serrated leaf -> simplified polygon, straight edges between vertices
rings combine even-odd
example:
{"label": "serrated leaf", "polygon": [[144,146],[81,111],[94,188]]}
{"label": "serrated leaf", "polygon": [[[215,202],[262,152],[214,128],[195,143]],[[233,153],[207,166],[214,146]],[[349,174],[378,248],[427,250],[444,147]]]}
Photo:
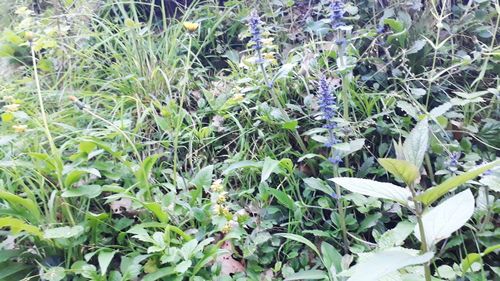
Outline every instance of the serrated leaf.
{"label": "serrated leaf", "polygon": [[[474,211],[474,207],[475,201],[471,191],[468,189],[462,192],[461,192],[446,200],[422,215],[422,221],[424,228],[426,241],[430,248],[438,242],[451,236],[451,234],[462,227],[471,217]],[[420,241],[420,233],[418,224],[415,228],[415,235]]]}
{"label": "serrated leaf", "polygon": [[404,181],[408,185],[414,183],[420,176],[419,170],[416,166],[409,162],[405,160],[394,159],[386,158],[379,158],[378,161],[384,169],[392,174],[397,178]]}
{"label": "serrated leaf", "polygon": [[432,109],[429,113],[432,117],[436,118],[442,115],[448,111],[448,110],[452,108],[452,104],[448,102],[445,103]]}
{"label": "serrated leaf", "polygon": [[355,178],[340,177],[329,179],[332,181],[346,189],[352,192],[358,193],[372,197],[392,200],[404,205],[408,205],[408,200],[411,196],[410,191],[404,188],[395,185],[390,183],[385,183],[372,180]]}
{"label": "serrated leaf", "polygon": [[492,162],[482,165],[474,169],[457,176],[452,177],[448,179],[442,183],[427,190],[421,194],[415,198],[426,205],[430,205],[442,196],[450,191],[455,188],[475,178],[485,172],[499,165],[500,165],[500,159]]}

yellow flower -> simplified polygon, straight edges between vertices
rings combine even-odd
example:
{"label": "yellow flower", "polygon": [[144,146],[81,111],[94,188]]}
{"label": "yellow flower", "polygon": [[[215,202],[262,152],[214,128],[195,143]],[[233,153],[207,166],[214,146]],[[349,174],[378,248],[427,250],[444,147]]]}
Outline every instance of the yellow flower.
{"label": "yellow flower", "polygon": [[222,183],[222,179],[218,179],[214,181],[211,186],[211,190],[214,192],[222,192],[224,187],[223,187]]}
{"label": "yellow flower", "polygon": [[188,32],[192,33],[196,31],[199,28],[199,24],[197,23],[189,22],[185,22],[184,21],[183,26]]}
{"label": "yellow flower", "polygon": [[223,227],[221,231],[225,234],[229,233],[232,229],[232,225],[230,223],[226,223]]}
{"label": "yellow flower", "polygon": [[234,95],[233,96],[231,99],[233,102],[238,103],[244,100],[244,94],[239,93]]}
{"label": "yellow flower", "polygon": [[219,204],[223,203],[227,201],[227,192],[222,192],[217,198],[217,203]]}
{"label": "yellow flower", "polygon": [[262,41],[263,45],[266,46],[271,46],[274,40],[274,38],[263,38]]}
{"label": "yellow flower", "polygon": [[17,104],[13,103],[15,104],[5,105],[4,108],[6,112],[15,112],[19,110],[20,104]]}
{"label": "yellow flower", "polygon": [[22,133],[26,132],[27,128],[27,126],[25,125],[13,125],[12,127],[16,133]]}

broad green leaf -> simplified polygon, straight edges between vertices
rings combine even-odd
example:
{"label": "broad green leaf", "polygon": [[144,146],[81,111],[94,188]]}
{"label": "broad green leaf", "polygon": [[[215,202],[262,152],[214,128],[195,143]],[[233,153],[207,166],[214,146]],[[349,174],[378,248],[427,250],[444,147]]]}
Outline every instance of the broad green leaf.
{"label": "broad green leaf", "polygon": [[49,239],[64,239],[77,237],[81,235],[85,229],[81,226],[79,225],[71,227],[67,226],[49,229],[44,230],[44,238]]}
{"label": "broad green leaf", "polygon": [[337,150],[343,154],[341,155],[347,155],[355,152],[363,148],[365,141],[365,139],[357,139],[350,141],[351,142],[335,144],[333,147]]}
{"label": "broad green leaf", "polygon": [[272,188],[268,188],[267,191],[277,199],[279,203],[291,210],[295,210],[296,207],[294,202],[288,194],[280,190]]}
{"label": "broad green leaf", "polygon": [[157,217],[159,221],[164,223],[168,222],[169,217],[168,217],[167,213],[163,210],[160,204],[156,202],[142,202],[143,206],[151,212]]}
{"label": "broad green leaf", "polygon": [[0,271],[0,280],[4,281],[17,280],[22,280],[19,278],[15,278],[16,274],[29,269],[32,269],[32,266],[28,265],[18,262],[8,262],[10,263],[1,264]]}
{"label": "broad green leaf", "polygon": [[427,190],[415,198],[420,201],[426,205],[430,205],[442,196],[450,191],[455,188],[475,178],[485,172],[499,165],[500,165],[500,159],[492,162],[482,165],[474,169],[457,176],[452,177],[440,184]]}
{"label": "broad green leaf", "polygon": [[411,163],[405,160],[392,159],[388,158],[381,158],[377,160],[382,166],[386,170],[392,174],[397,178],[404,181],[408,185],[414,183],[420,176],[419,171],[417,167]]}
{"label": "broad green leaf", "polygon": [[324,271],[318,270],[307,270],[303,271],[300,271],[296,273],[294,273],[290,275],[284,279],[285,281],[300,280],[316,280],[320,279],[323,280],[327,278],[328,278],[328,276]]}
{"label": "broad green leaf", "polygon": [[426,117],[425,119],[421,120],[410,133],[406,139],[403,144],[403,153],[406,160],[414,164],[417,168],[421,167],[424,157],[428,147],[429,137],[429,130],[428,121]]}
{"label": "broad green leaf", "polygon": [[212,164],[201,169],[195,176],[191,181],[192,184],[198,188],[201,188],[206,186],[210,186],[212,182],[214,167]]}
{"label": "broad green leaf", "polygon": [[158,280],[167,276],[168,276],[172,275],[176,273],[175,268],[171,267],[165,267],[167,268],[162,268],[157,271],[146,275],[142,280],[143,281],[153,281]]}
{"label": "broad green leaf", "polygon": [[262,182],[266,181],[279,165],[280,163],[280,161],[266,157],[263,164],[261,178],[261,182]]}
{"label": "broad green leaf", "polygon": [[159,157],[159,155],[154,155],[147,157],[141,164],[141,165],[139,169],[135,174],[138,181],[142,188],[148,188],[149,186],[149,177],[152,171],[154,165],[157,161]]}
{"label": "broad green leaf", "polygon": [[415,256],[400,250],[387,250],[375,254],[357,264],[349,270],[352,274],[348,281],[376,281],[388,274],[408,266],[422,264],[428,262],[433,257],[433,253],[429,252],[422,255]]}
{"label": "broad green leaf", "polygon": [[290,233],[278,233],[274,235],[286,238],[287,239],[302,243],[304,244],[313,250],[318,256],[319,257],[321,257],[321,255],[317,247],[311,242],[305,238],[299,235]]}
{"label": "broad green leaf", "polygon": [[395,201],[404,205],[408,205],[408,200],[411,196],[410,191],[404,188],[395,185],[390,183],[377,182],[373,180],[354,178],[340,177],[330,179],[330,180],[348,190],[352,192],[359,193],[364,195],[371,196],[377,198],[387,199]]}
{"label": "broad green leaf", "polygon": [[178,273],[183,274],[191,267],[192,263],[192,261],[190,260],[186,260],[176,265],[175,270]]}
{"label": "broad green leaf", "polygon": [[41,275],[42,280],[53,281],[58,281],[63,280],[66,276],[65,269],[62,267],[51,267],[46,271],[44,271]]}
{"label": "broad green leaf", "polygon": [[308,188],[321,191],[328,195],[332,195],[334,192],[334,190],[326,183],[323,180],[315,178],[304,178],[303,180],[306,185]]}
{"label": "broad green leaf", "polygon": [[4,218],[0,218],[0,228],[9,227],[14,234],[23,231],[36,236],[41,237],[43,236],[43,234],[38,227],[31,225],[30,225],[19,219],[10,217],[2,217]]}
{"label": "broad green leaf", "polygon": [[397,224],[396,227],[385,232],[377,239],[377,246],[382,249],[389,248],[397,246],[401,246],[409,235],[413,232],[415,224],[408,221],[402,221]]}
{"label": "broad green leaf", "polygon": [[262,162],[258,162],[250,160],[245,160],[243,161],[237,162],[232,164],[221,173],[224,175],[226,175],[235,170],[243,168],[261,168],[262,166]]}
{"label": "broad green leaf", "polygon": [[[471,217],[474,211],[474,205],[475,201],[471,191],[467,189],[442,202],[442,203],[423,214],[422,219],[427,244],[431,247],[441,240],[450,237],[452,233],[461,228]],[[419,226],[415,225],[415,236],[420,240],[420,235]]]}
{"label": "broad green leaf", "polygon": [[116,252],[117,251],[112,251],[108,249],[104,249],[99,252],[98,257],[99,269],[100,267],[101,275],[103,276],[106,274],[108,267],[112,260]]}
{"label": "broad green leaf", "polygon": [[2,199],[8,202],[11,204],[17,205],[26,209],[30,212],[30,215],[34,215],[37,220],[40,219],[41,215],[37,203],[31,200],[23,198],[19,196],[6,191],[0,191],[0,199]]}
{"label": "broad green leaf", "polygon": [[332,274],[332,275],[336,275],[338,273],[342,270],[342,255],[331,245],[325,242],[321,242],[321,247],[322,259],[325,266]]}
{"label": "broad green leaf", "polygon": [[484,256],[492,252],[496,251],[500,249],[500,244],[496,244],[498,245],[491,246],[486,249],[481,254],[475,253],[470,253],[462,260],[461,264],[461,268],[464,273],[468,271],[471,266],[476,262],[479,262],[482,258]]}
{"label": "broad green leaf", "polygon": [[61,196],[66,198],[75,197],[80,197],[95,198],[99,196],[101,194],[102,190],[101,186],[97,185],[83,185],[76,188],[70,188],[63,192]]}

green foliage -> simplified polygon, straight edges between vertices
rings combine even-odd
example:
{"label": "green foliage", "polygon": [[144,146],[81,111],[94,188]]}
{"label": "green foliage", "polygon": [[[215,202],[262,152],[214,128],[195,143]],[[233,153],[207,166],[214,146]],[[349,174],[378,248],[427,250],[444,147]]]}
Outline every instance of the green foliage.
{"label": "green foliage", "polygon": [[[495,1],[391,1],[342,1],[341,12],[332,11],[331,1],[264,1],[230,0],[220,6],[217,0],[191,1],[192,5],[175,10],[173,1],[152,1],[163,4],[153,8],[144,1],[0,1],[0,280],[85,280],[106,281],[151,280],[493,280],[497,271],[500,170],[498,161],[500,123],[498,34],[500,5]],[[247,26],[253,11],[260,17],[260,33]],[[332,88],[318,89],[320,79]],[[256,36],[261,40],[261,48],[256,47]]]}

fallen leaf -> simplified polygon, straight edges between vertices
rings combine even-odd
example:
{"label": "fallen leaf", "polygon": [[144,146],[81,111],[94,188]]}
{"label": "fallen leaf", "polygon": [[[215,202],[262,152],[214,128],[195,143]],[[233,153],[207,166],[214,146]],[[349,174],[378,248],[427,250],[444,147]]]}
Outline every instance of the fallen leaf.
{"label": "fallen leaf", "polygon": [[221,255],[216,258],[216,263],[220,264],[221,266],[221,275],[224,275],[229,276],[229,275],[241,272],[245,272],[245,268],[242,263],[236,260],[232,257],[232,253],[233,253],[231,245],[229,241],[225,241],[221,247],[221,249],[224,249],[228,251],[228,252]]}
{"label": "fallen leaf", "polygon": [[121,199],[110,203],[110,207],[112,212],[115,214],[119,214],[126,213],[130,212],[132,206],[132,202],[131,199],[127,198],[121,198]]}

